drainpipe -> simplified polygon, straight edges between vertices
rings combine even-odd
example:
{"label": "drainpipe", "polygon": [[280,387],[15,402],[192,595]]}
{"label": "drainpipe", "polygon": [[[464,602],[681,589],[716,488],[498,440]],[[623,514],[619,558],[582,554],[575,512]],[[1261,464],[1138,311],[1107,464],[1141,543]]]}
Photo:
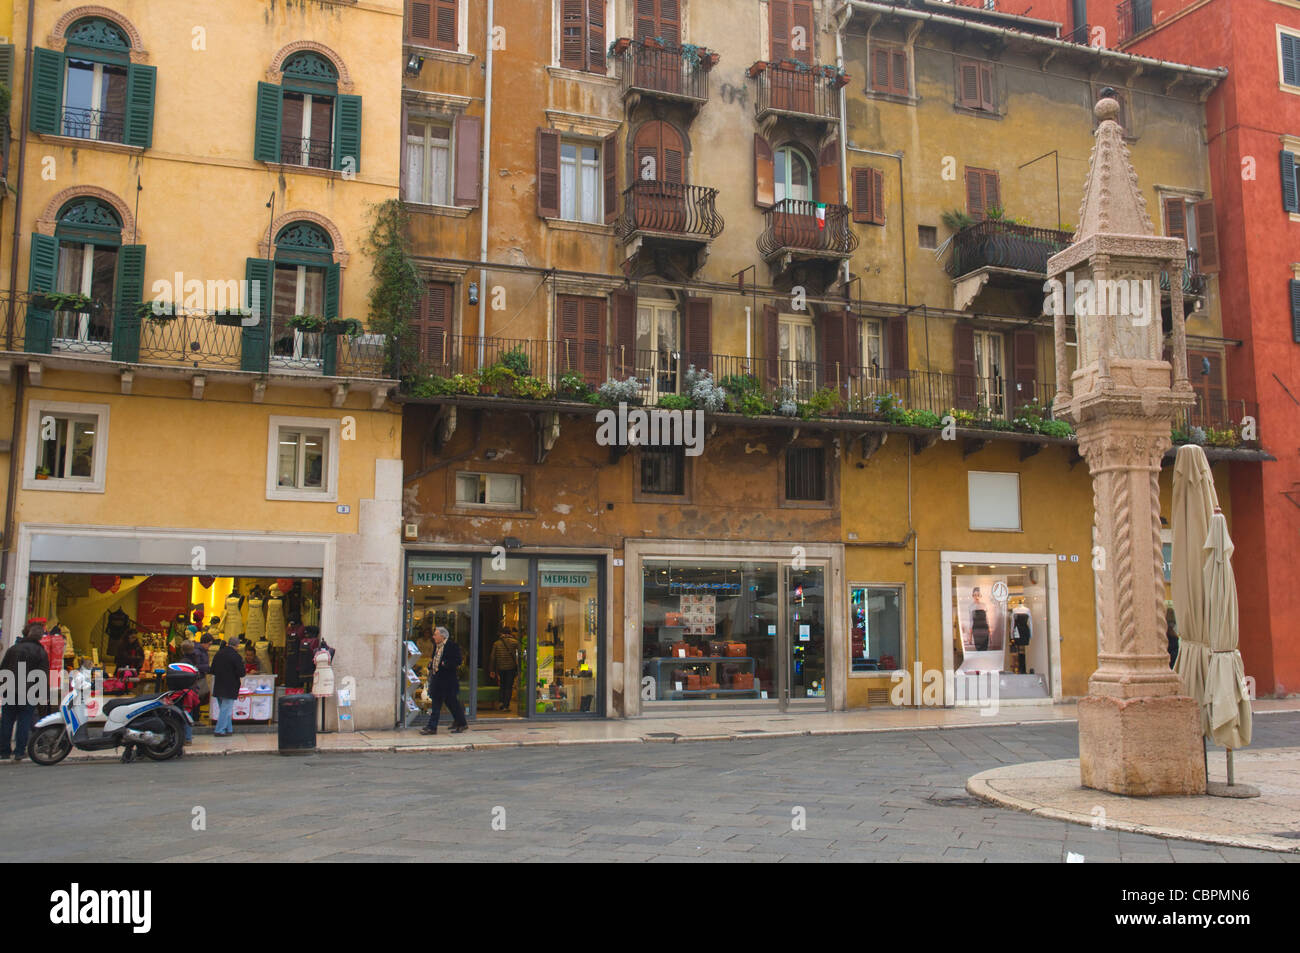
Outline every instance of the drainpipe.
{"label": "drainpipe", "polygon": [[[28,0],[24,61],[24,79],[20,120],[16,191],[13,203],[14,212],[10,262],[9,297],[7,307],[5,344],[6,350],[12,351],[14,326],[16,314],[16,291],[24,178],[29,119],[35,0]],[[22,438],[21,431],[25,378],[25,368],[15,368],[16,378],[3,532],[0,553],[0,635],[3,635],[3,623],[9,595],[8,578],[9,558],[15,521],[18,462]]]}
{"label": "drainpipe", "polygon": [[488,258],[491,135],[492,121],[494,52],[493,47],[494,15],[494,0],[488,0],[485,42],[485,105],[481,194],[481,228],[480,247],[478,344],[478,368],[484,365],[487,302],[489,298],[487,262]]}
{"label": "drainpipe", "polygon": [[[840,114],[839,132],[841,180],[841,194],[846,198],[846,204],[851,204],[851,197],[849,191],[847,163],[847,104],[846,87],[842,87],[838,90]],[[838,69],[844,69],[843,30],[852,14],[852,8],[847,5],[841,9],[835,28],[836,64]],[[847,290],[851,275],[850,260],[846,259],[842,264],[842,279]]]}

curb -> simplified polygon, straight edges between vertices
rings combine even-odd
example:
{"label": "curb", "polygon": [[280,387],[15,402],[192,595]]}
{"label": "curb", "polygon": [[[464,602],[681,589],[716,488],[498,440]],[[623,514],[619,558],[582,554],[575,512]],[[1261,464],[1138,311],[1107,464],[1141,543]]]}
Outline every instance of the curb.
{"label": "curb", "polygon": [[[1216,834],[1112,819],[1107,815],[1105,830],[1147,835],[1170,840],[1178,840],[1232,847],[1262,850],[1278,853],[1300,853],[1300,844],[1290,845],[1279,844],[1276,840],[1246,835],[1238,836]],[[1095,819],[1092,815],[1047,806],[995,790],[989,781],[1000,769],[993,769],[975,775],[967,780],[965,789],[971,795],[993,805],[1011,809],[1034,816],[1083,826],[1092,827]]]}

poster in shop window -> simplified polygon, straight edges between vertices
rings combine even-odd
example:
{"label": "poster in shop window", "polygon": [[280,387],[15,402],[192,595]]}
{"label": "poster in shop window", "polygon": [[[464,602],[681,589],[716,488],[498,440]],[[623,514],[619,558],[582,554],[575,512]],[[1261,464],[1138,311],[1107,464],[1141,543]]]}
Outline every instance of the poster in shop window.
{"label": "poster in shop window", "polygon": [[716,595],[681,595],[681,611],[687,635],[714,635],[716,631]]}
{"label": "poster in shop window", "polygon": [[137,590],[138,599],[136,619],[143,630],[150,631],[160,631],[166,628],[177,614],[188,612],[191,589],[191,577],[171,576],[152,576],[141,583]]}

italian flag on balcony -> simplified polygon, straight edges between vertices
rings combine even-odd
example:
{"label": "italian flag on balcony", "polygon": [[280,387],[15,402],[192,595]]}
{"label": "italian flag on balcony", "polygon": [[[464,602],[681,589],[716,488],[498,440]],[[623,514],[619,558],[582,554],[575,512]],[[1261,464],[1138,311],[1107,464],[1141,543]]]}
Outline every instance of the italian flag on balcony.
{"label": "italian flag on balcony", "polygon": [[824,203],[817,203],[816,208],[816,219],[819,230],[824,230],[826,222],[826,213],[827,205]]}

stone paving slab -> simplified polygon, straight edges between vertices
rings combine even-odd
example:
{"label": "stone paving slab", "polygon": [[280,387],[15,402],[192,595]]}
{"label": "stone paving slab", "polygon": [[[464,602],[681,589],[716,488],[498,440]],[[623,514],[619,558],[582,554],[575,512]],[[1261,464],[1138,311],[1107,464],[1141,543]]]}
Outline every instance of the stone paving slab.
{"label": "stone paving slab", "polygon": [[[1205,795],[1190,797],[1131,797],[1085,788],[1081,785],[1078,758],[1017,764],[980,772],[967,781],[967,791],[983,800],[1041,817],[1120,832],[1120,851],[1126,855],[1142,851],[1164,854],[1149,843],[1126,845],[1124,834],[1139,834],[1215,845],[1300,854],[1300,747],[1237,751],[1234,760],[1236,781],[1259,788],[1259,798],[1240,799]],[[1210,780],[1226,779],[1226,753],[1215,750],[1209,756]]]}

